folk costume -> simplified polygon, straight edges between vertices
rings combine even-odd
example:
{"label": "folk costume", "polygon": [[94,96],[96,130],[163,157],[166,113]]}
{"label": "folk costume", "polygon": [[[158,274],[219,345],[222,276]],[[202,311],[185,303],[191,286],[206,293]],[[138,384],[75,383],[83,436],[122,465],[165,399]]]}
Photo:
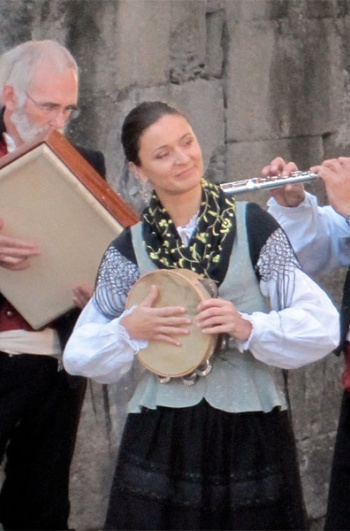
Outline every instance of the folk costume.
{"label": "folk costume", "polygon": [[[155,375],[145,370],[130,402],[109,502],[105,529],[307,529],[307,523],[302,498],[294,440],[283,394],[275,383],[272,365],[288,368],[313,361],[329,352],[337,342],[337,332],[329,335],[324,324],[337,321],[337,312],[326,295],[301,271],[287,238],[274,220],[257,205],[235,202],[214,185],[203,182],[201,209],[186,227],[176,227],[154,193],[140,223],[124,231],[108,248],[101,264],[94,296],[81,315],[65,350],[63,363],[71,374],[83,374],[105,383],[117,382],[137,361],[134,354],[146,345],[130,338],[120,323],[128,293],[140,275],[157,268],[184,268],[192,270],[216,282],[220,297],[233,302],[244,317],[252,321],[253,332],[247,343],[230,339],[227,348],[215,352],[212,358],[212,371],[205,376],[199,374],[191,386],[179,377],[164,383]],[[307,347],[308,342],[322,344],[321,351]]]}
{"label": "folk costume", "polygon": [[[284,228],[289,236],[305,270],[312,274],[320,272],[329,272],[339,267],[349,267],[350,263],[350,226],[343,217],[336,213],[332,206],[318,207],[317,198],[310,193],[306,193],[306,199],[296,208],[282,208],[273,198],[269,202],[269,210]],[[345,365],[342,379],[343,393],[332,464],[325,529],[330,530],[341,530],[350,529],[350,379],[350,267],[345,279],[341,311],[340,343],[335,351],[336,355],[343,354]]]}
{"label": "folk costume", "polygon": [[[36,332],[0,293],[0,461],[6,456],[5,477],[0,496],[0,521],[5,529],[45,530],[68,529],[69,503],[68,491],[70,466],[73,455],[81,410],[86,387],[86,378],[69,375],[62,367],[61,359],[62,351],[79,315],[79,309],[70,311],[42,330]],[[77,148],[87,161],[101,174],[106,174],[103,153]],[[0,149],[2,157],[6,154],[11,141],[6,135],[4,122],[1,114],[0,127]]]}

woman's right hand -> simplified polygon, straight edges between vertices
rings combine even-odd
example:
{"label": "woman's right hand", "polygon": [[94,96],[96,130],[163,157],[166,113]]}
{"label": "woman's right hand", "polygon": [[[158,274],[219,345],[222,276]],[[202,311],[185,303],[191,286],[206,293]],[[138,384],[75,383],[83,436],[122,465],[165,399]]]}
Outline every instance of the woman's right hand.
{"label": "woman's right hand", "polygon": [[[287,184],[281,187],[270,189],[271,195],[281,206],[288,207],[297,207],[305,198],[305,191],[303,183],[297,183],[295,184]],[[271,161],[269,165],[265,166],[262,170],[262,175],[265,177],[280,175],[289,175],[290,173],[298,170],[298,168],[294,162],[286,162],[282,157],[277,157]]]}
{"label": "woman's right hand", "polygon": [[190,332],[191,319],[185,316],[186,308],[179,306],[153,307],[158,297],[158,288],[152,284],[150,292],[144,300],[139,305],[134,308],[132,312],[125,316],[120,321],[132,339],[138,340],[151,341],[157,340],[166,342],[175,346],[181,346],[181,342],[175,336],[188,335]]}

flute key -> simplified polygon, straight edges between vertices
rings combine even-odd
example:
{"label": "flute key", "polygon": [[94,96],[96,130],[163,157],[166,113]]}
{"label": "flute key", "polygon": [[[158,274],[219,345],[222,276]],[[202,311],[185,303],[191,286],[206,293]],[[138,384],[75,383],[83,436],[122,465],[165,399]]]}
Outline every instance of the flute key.
{"label": "flute key", "polygon": [[267,177],[266,178],[260,177],[220,184],[221,189],[226,193],[231,193],[235,195],[241,193],[281,187],[287,184],[293,184],[301,182],[309,182],[319,178],[318,174],[308,171],[295,171],[288,175],[279,175]]}

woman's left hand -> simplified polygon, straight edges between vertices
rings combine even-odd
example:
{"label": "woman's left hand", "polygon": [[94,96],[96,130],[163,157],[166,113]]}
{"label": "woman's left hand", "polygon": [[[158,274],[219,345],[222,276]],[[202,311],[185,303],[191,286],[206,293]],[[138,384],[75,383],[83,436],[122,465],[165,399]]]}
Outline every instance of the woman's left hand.
{"label": "woman's left hand", "polygon": [[205,334],[217,334],[226,333],[238,340],[244,341],[248,340],[252,330],[252,325],[250,321],[244,319],[232,303],[220,298],[213,298],[201,302],[198,307],[199,313],[196,318],[196,322]]}

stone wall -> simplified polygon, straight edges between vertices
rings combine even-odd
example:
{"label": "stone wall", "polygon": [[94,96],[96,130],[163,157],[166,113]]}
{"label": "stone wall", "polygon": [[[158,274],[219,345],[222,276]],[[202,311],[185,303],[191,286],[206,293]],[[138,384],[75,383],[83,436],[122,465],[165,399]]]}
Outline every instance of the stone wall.
{"label": "stone wall", "polygon": [[[72,124],[70,133],[76,142],[103,150],[106,156],[109,183],[138,210],[141,205],[138,187],[125,169],[119,140],[121,120],[132,106],[145,99],[165,99],[181,108],[189,117],[203,146],[208,178],[217,183],[259,176],[261,167],[277,154],[296,161],[303,170],[325,158],[350,154],[350,39],[350,1],[342,0],[0,0],[0,52],[27,39],[54,38],[65,44],[75,56],[81,68],[80,103],[83,111],[79,119]],[[288,383],[307,508],[314,529],[321,529],[328,487],[330,463],[339,409],[341,361],[330,355],[326,360],[290,373]],[[124,419],[125,402],[134,382],[134,376],[109,390],[91,382],[85,403],[72,471],[71,489],[72,499],[71,527],[79,529],[97,529],[102,525],[116,452]],[[318,279],[339,305],[343,272]],[[258,194],[245,194],[245,198],[265,206],[268,192]],[[322,184],[306,186],[318,195],[321,203],[326,200]],[[104,405],[109,396],[112,424],[109,428]]]}

